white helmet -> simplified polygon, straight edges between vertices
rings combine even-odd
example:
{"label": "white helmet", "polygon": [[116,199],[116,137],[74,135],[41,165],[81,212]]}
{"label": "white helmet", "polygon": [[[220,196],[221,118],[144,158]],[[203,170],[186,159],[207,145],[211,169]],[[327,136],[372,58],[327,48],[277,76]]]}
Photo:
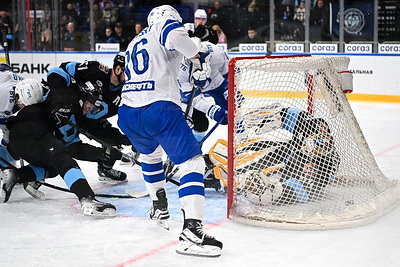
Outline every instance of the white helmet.
{"label": "white helmet", "polygon": [[201,18],[207,20],[207,14],[205,10],[203,9],[197,9],[194,14],[194,18],[196,19],[197,18]]}
{"label": "white helmet", "polygon": [[23,104],[25,106],[35,104],[41,101],[43,97],[43,89],[41,83],[34,79],[24,79],[16,84],[15,91],[15,95],[17,99],[17,100],[16,104],[19,105]]}
{"label": "white helmet", "polygon": [[169,5],[163,5],[154,8],[151,10],[147,18],[147,21],[149,26],[156,22],[157,21],[164,18],[169,18],[177,20],[182,23],[182,19],[180,15],[177,11],[176,9]]}

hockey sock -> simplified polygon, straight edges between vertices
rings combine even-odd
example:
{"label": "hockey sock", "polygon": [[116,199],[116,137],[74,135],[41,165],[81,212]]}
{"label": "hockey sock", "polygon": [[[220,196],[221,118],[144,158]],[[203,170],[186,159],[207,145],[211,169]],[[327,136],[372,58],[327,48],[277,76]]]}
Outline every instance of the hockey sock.
{"label": "hockey sock", "polygon": [[94,197],[95,194],[88,183],[86,179],[79,179],[72,184],[70,188],[70,191],[74,193],[78,198],[80,201],[83,197],[87,197],[90,196]]}

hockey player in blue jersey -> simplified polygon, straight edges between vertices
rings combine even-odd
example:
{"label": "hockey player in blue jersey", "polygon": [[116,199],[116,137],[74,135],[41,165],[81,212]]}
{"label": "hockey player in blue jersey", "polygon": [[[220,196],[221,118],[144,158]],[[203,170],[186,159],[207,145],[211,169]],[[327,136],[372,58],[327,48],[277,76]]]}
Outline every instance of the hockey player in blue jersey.
{"label": "hockey player in blue jersey", "polygon": [[183,230],[179,238],[180,242],[176,252],[181,254],[214,257],[221,256],[222,243],[204,232],[202,224],[204,212],[204,183],[203,178],[205,166],[200,146],[191,131],[182,113],[179,88],[177,84],[177,76],[180,64],[184,56],[188,58],[198,57],[202,72],[208,71],[207,54],[199,55],[197,46],[189,37],[182,23],[182,19],[177,11],[168,4],[154,8],[148,15],[148,27],[135,37],[129,45],[126,54],[127,63],[125,71],[127,80],[122,90],[122,104],[118,112],[118,124],[121,129],[129,138],[134,146],[141,154],[139,158],[142,164],[142,171],[147,189],[153,201],[150,217],[165,227],[168,227],[166,222],[169,217],[168,206],[165,188],[166,180],[162,160],[162,150],[164,150],[174,164],[178,165],[181,174],[178,194],[181,201],[184,218]]}

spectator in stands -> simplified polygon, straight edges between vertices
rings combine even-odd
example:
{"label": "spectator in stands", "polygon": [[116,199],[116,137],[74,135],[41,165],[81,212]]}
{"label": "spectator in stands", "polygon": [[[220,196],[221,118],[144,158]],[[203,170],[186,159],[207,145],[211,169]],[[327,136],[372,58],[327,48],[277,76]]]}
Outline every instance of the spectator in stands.
{"label": "spectator in stands", "polygon": [[330,22],[330,14],[329,7],[325,5],[323,0],[317,0],[316,6],[311,10],[310,15],[310,26],[314,26],[321,30],[321,39],[325,41],[329,41],[331,39],[330,36],[329,30]]}
{"label": "spectator in stands", "polygon": [[[14,35],[14,24],[9,12],[5,10],[1,10],[0,8],[0,30],[5,30],[6,32],[6,37],[9,49],[12,49],[13,47]],[[1,37],[0,39],[3,41]]]}
{"label": "spectator in stands", "polygon": [[247,32],[247,36],[243,41],[242,43],[265,43],[265,40],[261,37],[259,36],[257,32],[254,28],[250,27]]}
{"label": "spectator in stands", "polygon": [[218,38],[218,44],[225,44],[227,43],[227,39],[225,34],[219,26],[220,25],[214,25],[213,24],[212,29],[216,31]]}
{"label": "spectator in stands", "polygon": [[101,19],[102,24],[106,26],[111,26],[118,22],[118,11],[116,7],[112,7],[112,4],[108,1],[104,3],[103,15]]}
{"label": "spectator in stands", "polygon": [[[101,9],[99,4],[95,3],[93,3],[93,18],[94,22],[99,23],[100,23],[101,20],[103,16],[103,13]],[[90,23],[90,16],[88,16],[87,21],[87,23]],[[102,25],[97,25],[100,26]]]}
{"label": "spectator in stands", "polygon": [[254,0],[250,2],[247,8],[247,12],[252,13],[259,13],[260,11],[260,9],[256,1]]}
{"label": "spectator in stands", "polygon": [[282,19],[281,24],[280,22],[281,28],[282,39],[286,40],[290,40],[293,39],[293,20],[294,14],[291,6],[290,5],[286,5],[284,8]]}
{"label": "spectator in stands", "polygon": [[[94,33],[94,43],[104,43],[105,41],[105,30],[104,30],[100,27],[98,27],[96,22],[94,22],[93,21],[92,26]],[[91,34],[90,31],[87,31],[86,33],[86,37],[85,37],[87,41],[86,44],[86,50],[92,50],[90,49],[91,41],[90,43],[91,38]]]}
{"label": "spectator in stands", "polygon": [[79,21],[77,12],[76,12],[74,3],[70,2],[68,3],[67,3],[65,11],[63,13],[63,21],[67,23],[72,22],[76,25],[78,22]]}
{"label": "spectator in stands", "polygon": [[52,43],[52,31],[49,29],[44,29],[41,33],[41,38],[39,44],[39,49],[43,51],[51,51],[53,50]]}
{"label": "spectator in stands", "polygon": [[143,29],[143,25],[139,23],[136,23],[135,26],[135,36],[139,34]]}
{"label": "spectator in stands", "polygon": [[207,25],[211,26],[215,25],[219,25],[224,30],[227,25],[226,24],[226,20],[227,22],[225,11],[220,1],[215,1],[214,4],[214,6],[209,13],[209,19],[207,23]]}
{"label": "spectator in stands", "polygon": [[301,0],[300,4],[299,5],[295,10],[293,20],[294,18],[294,31],[293,33],[295,38],[302,41],[305,39],[305,28],[304,30],[305,22],[305,4],[304,0]]}
{"label": "spectator in stands", "polygon": [[101,0],[103,1],[99,1],[98,3],[102,11],[103,10],[106,8],[106,4],[108,3],[112,6],[110,7],[115,7],[115,5],[113,1],[109,0]]}
{"label": "spectator in stands", "polygon": [[107,26],[109,27],[106,27],[105,32],[106,39],[106,43],[119,43],[119,41],[114,32],[113,28],[111,26]]}
{"label": "spectator in stands", "polygon": [[306,13],[305,6],[305,0],[301,0],[301,1],[298,7],[295,8],[294,16],[293,18],[295,22],[300,23],[303,25],[305,24],[305,11]]}
{"label": "spectator in stands", "polygon": [[63,50],[66,51],[80,51],[84,50],[85,39],[82,33],[77,31],[76,32],[76,27],[74,21],[73,23],[72,21],[67,24],[66,31],[64,31],[63,38]]}
{"label": "spectator in stands", "polygon": [[43,9],[44,11],[44,15],[42,23],[43,28],[46,29],[51,29],[52,21],[52,11],[50,7],[49,3],[46,2],[44,5]]}
{"label": "spectator in stands", "polygon": [[125,51],[130,41],[130,40],[127,34],[123,31],[123,27],[122,23],[117,23],[114,28],[115,32],[115,36],[117,39],[120,45],[120,49],[121,51]]}

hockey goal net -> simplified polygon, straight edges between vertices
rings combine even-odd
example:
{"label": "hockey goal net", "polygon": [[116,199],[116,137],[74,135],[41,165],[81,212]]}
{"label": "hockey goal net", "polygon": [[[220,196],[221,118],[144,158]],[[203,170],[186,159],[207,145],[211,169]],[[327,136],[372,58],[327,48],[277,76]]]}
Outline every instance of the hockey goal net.
{"label": "hockey goal net", "polygon": [[352,77],[340,76],[348,71],[349,58],[344,56],[279,56],[260,58],[235,58],[230,61],[229,81],[228,170],[228,214],[231,219],[253,225],[287,229],[310,230],[343,228],[362,224],[372,221],[390,210],[398,204],[400,199],[400,183],[396,180],[391,180],[384,176],[377,165],[343,91]]}

